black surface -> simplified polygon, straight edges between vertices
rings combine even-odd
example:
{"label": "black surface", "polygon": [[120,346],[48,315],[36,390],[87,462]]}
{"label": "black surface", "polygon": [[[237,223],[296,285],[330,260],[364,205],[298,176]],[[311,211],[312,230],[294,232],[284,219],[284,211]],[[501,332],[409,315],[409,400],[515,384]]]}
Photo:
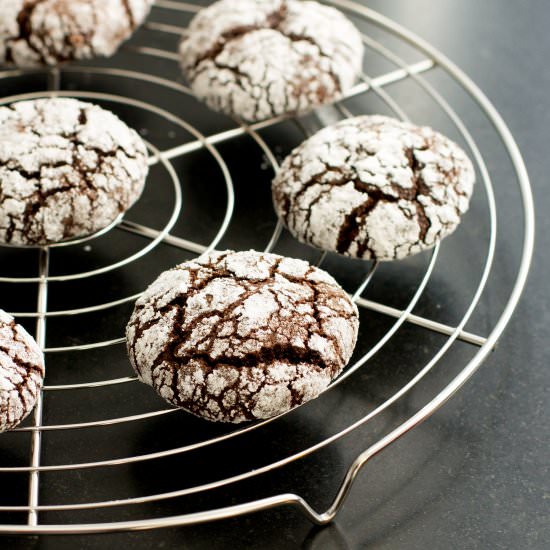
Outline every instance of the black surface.
{"label": "black surface", "polygon": [[[18,539],[0,538],[1,548],[109,548],[130,544],[135,548],[442,548],[547,548],[550,542],[548,374],[548,238],[547,198],[550,69],[548,65],[550,5],[545,0],[516,2],[486,1],[371,0],[368,4],[420,34],[456,62],[487,94],[507,122],[520,147],[530,173],[538,211],[537,250],[525,294],[498,347],[473,378],[441,411],[367,464],[334,525],[318,531],[294,509],[282,509],[208,525],[141,533],[80,537]],[[109,499],[172,490],[240,472],[314,443],[363,415],[425,364],[445,338],[408,325],[359,373],[322,398],[234,445],[225,443],[212,452],[202,452],[126,467],[43,475],[42,503],[53,503]],[[408,397],[374,423],[309,458],[272,474],[226,490],[139,508],[109,509],[81,515],[43,514],[43,522],[108,521],[184,513],[287,491],[300,493],[319,511],[329,506],[346,469],[357,453],[421,406],[457,372],[476,351],[471,345],[456,344],[439,367]],[[522,218],[511,168],[490,127],[465,95],[436,71],[427,77],[459,111],[481,148],[493,176],[500,223],[495,269],[481,303],[467,329],[487,335],[501,310],[517,268]],[[46,464],[95,460],[169,448],[226,431],[227,427],[214,426],[178,413],[116,428],[45,434],[42,460]],[[487,200],[479,185],[470,211],[458,233],[444,244],[433,278],[415,312],[452,324],[460,319],[480,275],[487,243]],[[264,246],[274,223],[267,186],[257,184],[269,178],[259,152],[248,137],[220,146],[236,183],[236,220],[222,244],[239,248]],[[204,243],[214,235],[226,201],[219,170],[204,151],[174,162],[184,184],[185,213],[173,233]],[[45,423],[79,422],[158,409],[160,403],[146,387],[131,384],[92,392],[48,393],[45,406]],[[132,268],[101,277],[94,285],[52,285],[49,307],[56,309],[93,304],[100,296],[110,300],[136,292],[160,270],[186,257],[166,246]],[[48,384],[113,378],[130,374],[122,348],[77,356],[73,353],[57,355],[49,363]],[[93,79],[85,83],[71,79],[72,85],[156,99],[208,133],[232,126],[224,117],[213,117],[191,100],[178,100],[176,95],[114,79]],[[383,266],[366,293],[369,298],[402,308],[411,297],[430,255],[422,255],[402,263]],[[118,337],[129,311],[121,307],[108,316],[90,316],[70,324],[61,320],[49,323],[48,345],[57,346]],[[56,251],[52,264],[60,272],[103,265],[145,244],[141,239],[120,233],[94,241],[92,250]],[[413,119],[452,133],[452,126],[417,88],[406,82],[387,88]],[[154,168],[154,185],[133,212],[131,219],[159,227],[168,215],[161,202],[170,189],[162,168]],[[188,136],[144,112],[113,106],[132,126],[148,128],[147,138],[163,149]],[[2,463],[22,466],[27,462],[28,434],[7,434],[0,443]],[[365,272],[367,265],[331,257],[325,265],[350,290]],[[26,476],[2,476],[0,480],[1,504],[26,503]],[[359,354],[377,340],[391,323],[386,317],[364,313]],[[280,156],[301,139],[292,125],[286,124],[262,134]],[[2,252],[2,272],[35,274],[34,255]],[[2,285],[0,295],[5,309],[32,309],[36,288],[32,285],[16,298]],[[285,238],[276,251],[316,258],[315,254]],[[359,105],[362,111],[383,110],[383,104],[371,94]],[[1,96],[22,91],[20,80],[2,90]],[[152,64],[151,72],[174,72],[174,65]],[[371,75],[389,70],[373,58]],[[405,47],[402,54],[410,62],[421,57]],[[158,40],[158,34],[143,33],[137,40]],[[0,522],[23,521],[24,517],[3,516]],[[136,57],[117,58],[131,66]],[[349,102],[353,112],[359,112],[358,102]],[[31,79],[27,85],[41,87]]]}

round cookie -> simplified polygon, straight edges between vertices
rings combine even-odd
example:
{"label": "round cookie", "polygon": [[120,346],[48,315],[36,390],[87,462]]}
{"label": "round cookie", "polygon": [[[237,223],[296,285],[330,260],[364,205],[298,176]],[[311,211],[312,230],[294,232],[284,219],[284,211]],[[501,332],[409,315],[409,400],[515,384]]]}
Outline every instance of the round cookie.
{"label": "round cookie", "polygon": [[144,20],[149,12],[154,0],[2,0],[2,8],[0,14],[0,64],[4,63],[22,67],[53,65],[66,61],[103,56],[111,56]]}
{"label": "round cookie", "polygon": [[349,90],[362,68],[363,47],[360,34],[350,21],[337,10],[312,1],[290,0],[220,0],[199,12],[194,18],[180,47],[182,68],[194,92],[213,109],[251,121],[255,121],[287,113],[305,112],[316,106],[333,101]]}
{"label": "round cookie", "polygon": [[213,253],[164,272],[140,297],[127,327],[127,344],[131,362],[141,381],[152,386],[165,400],[194,414],[214,421],[235,422],[272,417],[317,397],[340,372],[350,359],[356,342],[358,327],[357,307],[331,276],[303,261],[255,251],[239,252],[226,251]]}
{"label": "round cookie", "polygon": [[33,409],[43,384],[45,371],[43,355],[34,339],[4,311],[0,310],[0,433],[10,429],[18,425]]}
{"label": "round cookie", "polygon": [[142,192],[148,170],[146,147],[137,133],[129,128],[112,113],[92,104],[68,98],[53,98],[19,102],[0,108],[0,242],[17,245],[45,245],[71,238],[86,236],[106,227],[137,200]]}
{"label": "round cookie", "polygon": [[275,209],[291,233],[299,240],[319,248],[359,258],[381,260],[401,259],[432,247],[440,240],[454,231],[468,207],[475,180],[475,173],[471,162],[460,147],[444,136],[428,127],[420,127],[383,116],[359,116],[323,129],[295,149],[284,161],[272,185]]}

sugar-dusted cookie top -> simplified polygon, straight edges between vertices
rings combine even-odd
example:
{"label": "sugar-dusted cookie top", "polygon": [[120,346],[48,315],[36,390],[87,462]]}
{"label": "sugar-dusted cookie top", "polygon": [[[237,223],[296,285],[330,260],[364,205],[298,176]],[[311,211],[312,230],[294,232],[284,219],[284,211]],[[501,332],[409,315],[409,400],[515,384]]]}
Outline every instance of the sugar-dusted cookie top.
{"label": "sugar-dusted cookie top", "polygon": [[10,429],[18,425],[33,409],[42,386],[45,372],[43,355],[36,342],[20,325],[16,324],[11,316],[0,309],[0,433]]}
{"label": "sugar-dusted cookie top", "polygon": [[319,248],[359,258],[382,260],[400,259],[432,247],[440,240],[454,231],[468,207],[475,180],[475,173],[472,164],[462,149],[443,135],[427,127],[420,127],[383,116],[359,116],[323,129],[300,145],[286,158],[273,182],[273,198],[277,213],[294,236],[301,241]]}
{"label": "sugar-dusted cookie top", "polygon": [[104,56],[111,56],[144,20],[155,0],[2,0],[0,12],[0,64],[8,64],[23,67],[54,65],[67,61]]}
{"label": "sugar-dusted cookie top", "polygon": [[95,105],[70,98],[54,98],[19,102],[0,108],[0,242],[18,245],[44,245],[75,237],[89,235],[107,226],[136,201],[142,192],[148,170],[146,148],[139,135],[112,113]]}
{"label": "sugar-dusted cookie top", "polygon": [[200,259],[182,264],[160,275],[138,300],[127,328],[127,340],[130,359],[140,379],[151,386],[170,403],[210,420],[232,422],[272,417],[318,396],[341,371],[350,359],[356,342],[358,327],[358,311],[348,296],[330,275],[304,261],[255,251],[237,252],[216,252]]}
{"label": "sugar-dusted cookie top", "polygon": [[220,0],[199,12],[192,21],[180,48],[182,68],[195,94],[213,109],[253,121],[287,113],[305,112],[318,105],[330,102],[346,93],[354,83],[362,67],[363,47],[360,34],[351,22],[336,9],[311,1],[287,0]]}

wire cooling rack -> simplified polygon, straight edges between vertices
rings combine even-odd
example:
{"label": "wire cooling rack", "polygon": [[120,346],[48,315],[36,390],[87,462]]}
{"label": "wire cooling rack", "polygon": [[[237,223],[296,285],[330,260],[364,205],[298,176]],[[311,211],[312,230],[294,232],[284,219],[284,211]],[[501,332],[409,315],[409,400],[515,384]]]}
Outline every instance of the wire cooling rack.
{"label": "wire cooling rack", "polygon": [[[358,3],[347,0],[333,0],[363,31],[368,72],[380,69],[378,76],[364,74],[346,98],[307,117],[279,117],[247,125],[208,112],[179,79],[176,46],[189,18],[201,6],[177,1],[158,0],[148,23],[114,59],[71,65],[50,72],[11,70],[0,72],[0,103],[54,95],[76,97],[106,105],[141,131],[149,146],[151,172],[143,199],[125,216],[95,236],[37,250],[0,248],[0,294],[3,306],[34,331],[47,359],[47,382],[31,420],[0,439],[0,533],[91,533],[185,525],[231,517],[284,505],[293,505],[317,525],[329,522],[336,516],[363,464],[432,414],[466,382],[488,355],[510,319],[524,286],[532,255],[534,231],[533,205],[528,178],[519,150],[501,117],[475,84],[437,50],[397,24]],[[160,270],[216,247],[241,249],[249,246],[302,256],[332,272],[348,289],[361,310],[362,328],[357,352],[346,370],[319,399],[282,417],[240,426],[215,426],[167,407],[133,377],[124,353],[123,327],[138,293]],[[407,121],[413,110],[415,123],[429,119],[466,147],[477,166],[478,184],[472,207],[458,232],[432,251],[396,264],[379,265],[322,254],[292,241],[276,220],[269,201],[269,183],[282,155],[317,128],[344,117],[382,110]],[[258,496],[240,486],[298,462],[353,433],[365,438],[364,449],[352,462],[331,504],[321,514],[296,492]],[[523,249],[500,260],[510,274],[509,294],[495,296],[485,288],[493,276],[497,252],[497,197],[478,141],[469,133],[463,113],[472,113],[485,117],[492,139],[498,141],[510,166],[507,183],[518,194],[515,213],[505,213],[515,232],[523,231]],[[362,375],[380,368],[375,361],[389,347],[407,347],[404,332],[410,327],[439,339],[416,337],[419,345],[404,352],[412,369],[384,375],[383,392],[365,398],[358,415],[352,406],[342,422],[294,439],[292,435],[333,410],[346,410],[352,385],[362,385]],[[399,403],[435,371],[441,374],[440,385],[397,422],[374,428],[376,420]],[[180,475],[146,482],[175,459]],[[453,85],[467,98],[452,107],[444,97]],[[477,331],[464,329],[474,313],[485,311]],[[213,464],[208,476],[180,474],[198,471],[197,463]],[[472,352],[453,359],[453,352],[460,342]],[[453,290],[457,277],[467,280],[466,290]],[[215,457],[237,457],[226,469]],[[441,305],[442,285],[453,298]],[[163,504],[178,502],[177,513]],[[265,454],[253,450],[268,446]]]}

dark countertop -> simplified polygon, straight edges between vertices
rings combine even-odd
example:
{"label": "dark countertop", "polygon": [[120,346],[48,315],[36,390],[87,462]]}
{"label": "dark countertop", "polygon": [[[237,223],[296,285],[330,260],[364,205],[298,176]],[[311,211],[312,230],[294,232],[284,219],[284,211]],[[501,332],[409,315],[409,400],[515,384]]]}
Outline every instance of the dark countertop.
{"label": "dark countertop", "polygon": [[[550,219],[543,210],[550,206],[548,198],[550,103],[550,32],[550,3],[544,0],[503,1],[449,0],[370,0],[368,5],[409,28],[441,50],[480,86],[506,121],[521,150],[529,172],[538,213],[535,255],[525,293],[496,350],[463,389],[429,420],[387,449],[361,472],[344,507],[333,525],[318,531],[294,509],[280,509],[231,520],[186,528],[101,536],[18,539],[0,538],[1,548],[70,549],[114,548],[122,544],[134,548],[208,548],[212,550],[229,548],[404,549],[428,548],[489,549],[542,549],[550,547],[549,396],[550,383],[548,329],[550,314],[548,285],[550,237]],[[269,486],[290,491],[304,483],[303,494],[322,510],[330,501],[349,462],[363,446],[358,435],[304,461],[304,465],[275,477]],[[520,246],[521,234],[506,232],[507,222],[520,229],[521,219],[507,192],[497,190],[504,219],[500,219],[507,241],[498,245],[511,252]],[[488,298],[498,307],[507,287],[504,281],[502,290],[493,286]],[[423,404],[418,397],[395,414],[406,416]],[[487,319],[476,320],[472,328],[481,333],[491,325]],[[208,467],[224,469],[224,457],[209,458]],[[477,120],[473,116],[468,125],[475,133]],[[519,217],[509,220],[505,217],[510,209]],[[497,189],[501,180],[498,176],[493,183]],[[489,165],[501,177],[500,168]],[[341,412],[335,399],[335,411]]]}

